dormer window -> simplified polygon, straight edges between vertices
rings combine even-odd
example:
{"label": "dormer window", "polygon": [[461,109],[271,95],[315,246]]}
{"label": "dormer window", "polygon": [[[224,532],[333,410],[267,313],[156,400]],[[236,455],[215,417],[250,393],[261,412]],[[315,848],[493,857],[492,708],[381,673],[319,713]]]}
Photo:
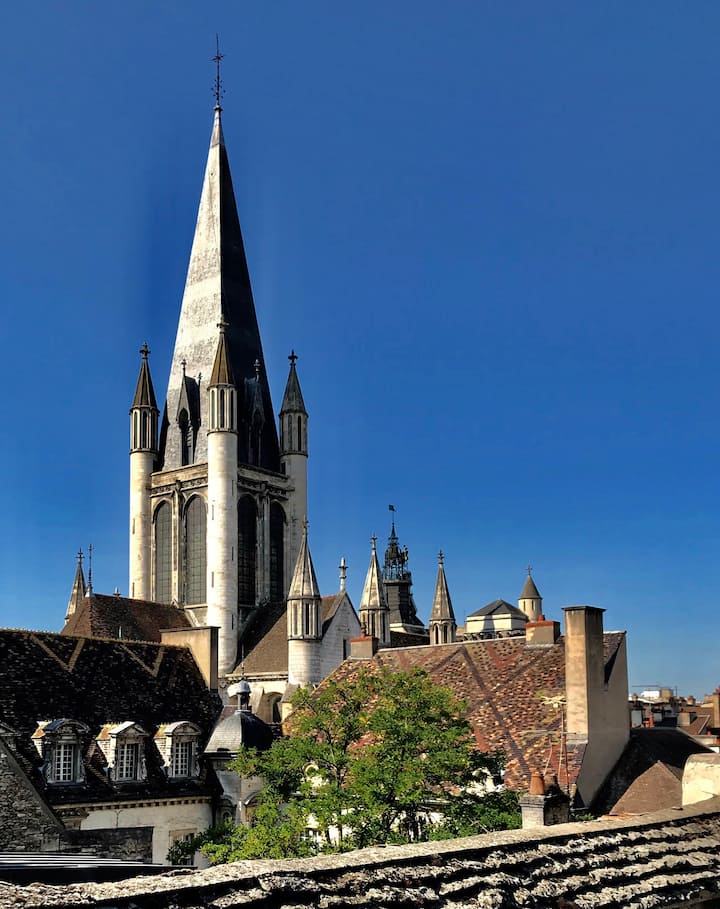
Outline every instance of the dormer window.
{"label": "dormer window", "polygon": [[198,745],[201,731],[196,725],[188,721],[180,721],[161,725],[155,737],[156,744],[163,758],[167,775],[172,779],[185,779],[197,777],[199,773],[198,758],[199,750]]}
{"label": "dormer window", "polygon": [[54,785],[82,783],[85,778],[84,766],[82,761],[83,743],[89,734],[89,729],[85,724],[69,719],[56,719],[48,721],[41,721],[32,738],[37,750],[44,760],[42,771],[47,782]]}
{"label": "dormer window", "polygon": [[97,739],[97,743],[103,752],[108,764],[110,777],[114,782],[125,783],[135,781],[142,781],[146,779],[145,746],[147,735],[144,729],[134,722],[127,721],[119,724],[106,724],[101,731]]}

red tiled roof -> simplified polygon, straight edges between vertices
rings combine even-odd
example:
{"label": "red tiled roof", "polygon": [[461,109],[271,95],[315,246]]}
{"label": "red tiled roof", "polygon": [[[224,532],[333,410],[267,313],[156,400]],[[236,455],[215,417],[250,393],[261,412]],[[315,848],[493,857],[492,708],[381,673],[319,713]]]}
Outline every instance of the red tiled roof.
{"label": "red tiled roof", "polygon": [[[438,683],[449,687],[467,703],[467,715],[474,727],[479,746],[488,751],[502,751],[506,758],[506,783],[512,789],[525,790],[533,769],[556,773],[561,786],[575,784],[584,754],[584,746],[568,746],[567,761],[560,745],[561,711],[552,705],[551,698],[565,695],[565,654],[563,637],[552,647],[526,647],[524,638],[506,638],[483,641],[471,641],[445,645],[379,650],[372,663],[396,670],[424,669]],[[620,631],[604,634],[605,663],[612,664],[624,635]],[[368,662],[347,660],[333,673],[333,678],[351,678]]]}
{"label": "red tiled roof", "polygon": [[92,593],[89,597],[84,598],[80,606],[69,618],[60,634],[95,638],[143,641],[159,643],[161,639],[161,630],[190,627],[190,621],[183,611],[176,606],[137,599]]}

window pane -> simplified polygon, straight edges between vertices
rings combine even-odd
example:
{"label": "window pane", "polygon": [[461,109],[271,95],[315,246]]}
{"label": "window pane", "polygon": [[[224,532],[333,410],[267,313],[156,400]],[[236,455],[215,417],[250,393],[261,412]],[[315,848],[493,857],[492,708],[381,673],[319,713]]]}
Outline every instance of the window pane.
{"label": "window pane", "polygon": [[165,502],[158,508],[155,518],[155,598],[156,602],[170,603],[172,598],[171,585],[172,561],[172,526],[171,507]]}
{"label": "window pane", "polygon": [[253,498],[245,496],[240,499],[238,506],[238,603],[245,605],[255,605],[256,593],[256,509]]}
{"label": "window pane", "polygon": [[75,745],[68,743],[61,743],[56,746],[55,753],[54,779],[58,782],[73,782],[75,778]]}
{"label": "window pane", "polygon": [[116,750],[116,779],[121,780],[132,780],[137,778],[139,747],[137,743],[130,744],[124,743],[118,743]]}
{"label": "window pane", "polygon": [[206,602],[206,515],[204,501],[196,496],[191,500],[186,512],[185,522],[186,558],[186,592],[185,603],[190,604],[197,604]]}
{"label": "window pane", "polygon": [[183,742],[177,742],[173,747],[172,776],[191,776],[192,750],[192,743],[188,741]]}
{"label": "window pane", "polygon": [[270,510],[270,598],[272,602],[281,601],[285,596],[283,571],[284,559],[284,513],[282,507],[276,503],[272,503]]}

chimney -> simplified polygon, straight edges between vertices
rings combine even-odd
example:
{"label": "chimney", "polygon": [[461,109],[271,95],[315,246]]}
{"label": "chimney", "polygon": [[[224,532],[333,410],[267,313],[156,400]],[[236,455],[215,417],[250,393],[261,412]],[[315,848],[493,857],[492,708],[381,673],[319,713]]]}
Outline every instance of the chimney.
{"label": "chimney", "polygon": [[578,741],[586,741],[590,735],[592,723],[602,722],[602,699],[605,688],[603,641],[603,609],[590,606],[572,606],[564,608],[565,618],[565,663],[567,718],[567,733]]}
{"label": "chimney", "polygon": [[519,801],[521,809],[523,830],[570,822],[570,797],[559,788],[556,779],[551,779],[549,786],[538,769],[531,773],[530,785],[528,793],[522,796]]}
{"label": "chimney", "polygon": [[350,640],[350,659],[361,660],[369,660],[373,658],[378,649],[378,638],[373,636],[368,636],[363,629],[360,636]]}
{"label": "chimney", "polygon": [[545,616],[541,614],[538,620],[526,623],[525,630],[526,646],[545,647],[552,646],[559,640],[560,634],[560,626],[559,622],[545,620]]}

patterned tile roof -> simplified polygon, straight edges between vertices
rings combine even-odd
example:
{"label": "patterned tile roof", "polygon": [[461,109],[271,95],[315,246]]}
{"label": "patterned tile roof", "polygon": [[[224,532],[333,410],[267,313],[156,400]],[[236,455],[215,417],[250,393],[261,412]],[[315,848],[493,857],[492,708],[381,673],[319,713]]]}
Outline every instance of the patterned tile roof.
{"label": "patterned tile roof", "polygon": [[84,599],[75,612],[71,614],[60,634],[99,638],[104,638],[154,642],[159,643],[161,639],[160,630],[190,627],[190,622],[184,612],[176,606],[137,599],[93,593]]}
{"label": "patterned tile roof", "polygon": [[[531,771],[537,768],[557,773],[561,786],[576,781],[584,753],[583,746],[568,747],[567,764],[560,748],[561,714],[551,700],[565,694],[565,650],[563,637],[554,646],[538,648],[526,647],[524,638],[505,638],[394,650],[384,649],[377,652],[373,663],[396,670],[423,669],[438,683],[452,688],[457,696],[467,702],[467,715],[474,727],[478,746],[485,751],[503,751],[507,759],[505,780],[510,789],[527,789]],[[604,634],[605,663],[612,661],[624,637],[622,631]],[[361,661],[346,661],[333,674],[333,678],[350,678],[369,663]]]}

